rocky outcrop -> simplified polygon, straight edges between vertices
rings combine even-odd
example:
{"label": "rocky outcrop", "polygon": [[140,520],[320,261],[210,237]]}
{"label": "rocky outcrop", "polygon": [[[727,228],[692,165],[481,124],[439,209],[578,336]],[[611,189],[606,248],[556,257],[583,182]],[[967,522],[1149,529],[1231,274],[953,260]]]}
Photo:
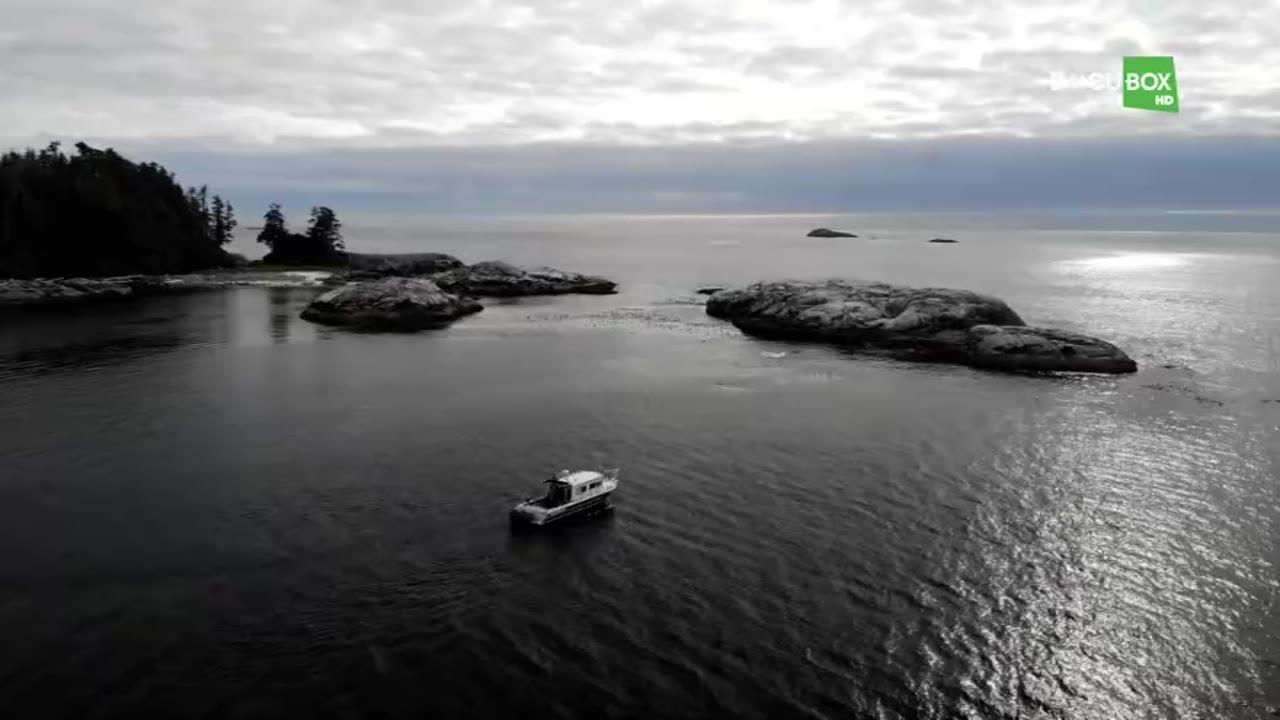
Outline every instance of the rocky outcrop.
{"label": "rocky outcrop", "polygon": [[482,306],[473,300],[442,291],[432,280],[417,278],[388,277],[380,279],[353,282],[318,296],[301,313],[302,318],[316,323],[386,330],[418,330],[443,326],[463,316],[482,310]]}
{"label": "rocky outcrop", "polygon": [[979,367],[1016,371],[1067,371],[1113,373],[1128,373],[1137,371],[1136,363],[1118,348],[1110,343],[1087,336],[1055,329],[1030,327],[977,325],[969,329],[967,340],[966,356],[968,364]]}
{"label": "rocky outcrop", "polygon": [[948,244],[953,244],[958,242],[957,240],[948,238],[933,238],[928,241],[929,243]]}
{"label": "rocky outcrop", "polygon": [[833,280],[822,282],[769,282],[714,294],[707,300],[707,314],[729,320],[743,332],[771,338],[824,341],[890,352],[908,359],[954,362],[993,369],[1041,371],[1133,372],[1137,365],[1114,345],[1089,337],[1056,330],[1028,327],[1013,309],[999,299],[965,290],[934,288],[912,288],[873,282]]}
{"label": "rocky outcrop", "polygon": [[71,278],[22,280],[0,280],[0,307],[76,304],[85,302],[128,298],[134,296],[135,290],[129,277],[99,279]]}
{"label": "rocky outcrop", "polygon": [[325,272],[258,272],[238,270],[203,274],[175,275],[135,275],[98,278],[45,278],[28,280],[12,279],[0,279],[0,308],[58,306],[205,290],[214,290],[245,286],[268,287],[318,287],[329,274]]}
{"label": "rocky outcrop", "polygon": [[352,279],[363,279],[390,276],[424,276],[463,267],[464,263],[456,257],[442,253],[427,252],[429,253],[381,254],[347,253],[348,276]]}
{"label": "rocky outcrop", "polygon": [[431,279],[446,291],[465,295],[503,297],[532,295],[581,294],[610,294],[616,292],[616,283],[600,277],[571,273],[548,267],[525,268],[501,261],[482,262],[433,275]]}
{"label": "rocky outcrop", "polygon": [[807,237],[836,238],[855,238],[858,236],[851,233],[823,228],[817,228],[807,233]]}

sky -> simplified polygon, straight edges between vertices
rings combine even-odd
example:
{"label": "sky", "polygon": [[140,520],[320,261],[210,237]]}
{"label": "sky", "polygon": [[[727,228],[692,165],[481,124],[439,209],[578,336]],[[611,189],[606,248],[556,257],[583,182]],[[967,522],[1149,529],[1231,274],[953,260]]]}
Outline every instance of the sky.
{"label": "sky", "polygon": [[[342,206],[467,212],[590,211],[776,211],[1103,206],[1107,207],[1280,207],[1280,3],[1275,0],[1056,1],[622,0],[295,0],[206,2],[195,0],[0,0],[0,144],[10,147],[82,140],[170,166],[185,183],[204,183],[245,204],[277,199]],[[1124,55],[1173,55],[1182,110],[1175,114],[1123,108],[1116,85]]]}

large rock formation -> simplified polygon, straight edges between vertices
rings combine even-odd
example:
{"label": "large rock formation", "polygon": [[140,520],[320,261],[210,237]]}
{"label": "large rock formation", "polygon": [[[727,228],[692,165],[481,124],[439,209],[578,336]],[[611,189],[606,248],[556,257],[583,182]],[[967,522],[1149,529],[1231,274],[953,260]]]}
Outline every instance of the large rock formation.
{"label": "large rock formation", "polygon": [[301,313],[302,318],[316,323],[391,330],[417,330],[442,326],[458,318],[481,310],[483,306],[469,298],[463,298],[443,291],[431,280],[416,278],[388,277],[382,279],[353,282],[318,296]]}
{"label": "large rock formation", "polygon": [[807,237],[838,238],[855,238],[858,236],[848,232],[832,230],[827,228],[817,228],[807,233]]}
{"label": "large rock formation", "polygon": [[890,351],[910,359],[953,362],[1004,370],[1075,371],[1119,373],[1136,371],[1136,365],[1123,351],[1104,341],[1063,331],[1029,327],[1004,301],[964,290],[932,288],[917,289],[872,282],[831,280],[823,282],[767,282],[711,295],[705,307],[709,315],[730,320],[745,332],[766,337],[823,341]]}
{"label": "large rock formation", "polygon": [[616,292],[616,283],[604,278],[567,272],[547,267],[525,268],[501,261],[487,261],[430,276],[443,290],[466,295],[503,297],[533,295],[549,295],[574,293],[589,294],[610,294]]}
{"label": "large rock formation", "polygon": [[380,254],[347,253],[347,265],[350,276],[354,279],[390,276],[412,276],[429,275],[462,267],[464,262],[453,256],[442,253],[426,252],[428,253]]}

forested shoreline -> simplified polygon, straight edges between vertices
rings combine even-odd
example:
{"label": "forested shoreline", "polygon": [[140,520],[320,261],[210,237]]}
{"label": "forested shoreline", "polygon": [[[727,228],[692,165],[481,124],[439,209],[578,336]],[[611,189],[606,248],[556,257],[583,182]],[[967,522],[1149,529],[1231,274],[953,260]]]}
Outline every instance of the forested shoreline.
{"label": "forested shoreline", "polygon": [[[183,189],[172,172],[155,162],[136,163],[109,149],[101,150],[79,142],[70,156],[55,142],[40,150],[10,151],[0,157],[0,278],[87,277],[178,274],[243,265],[245,259],[224,250],[238,224],[233,206],[205,186]],[[346,262],[339,222],[331,208],[314,206],[306,233],[289,233],[279,204],[272,204],[264,217],[265,224],[257,239],[270,250],[263,262],[281,265],[298,264],[340,265]]]}
{"label": "forested shoreline", "polygon": [[167,274],[234,265],[235,258],[223,249],[235,226],[234,209],[217,195],[210,196],[206,187],[185,190],[176,182],[174,174],[157,163],[134,163],[110,149],[100,150],[78,142],[74,156],[63,153],[58,142],[39,151],[9,152],[0,157],[0,277],[88,276],[95,277],[129,274]]}

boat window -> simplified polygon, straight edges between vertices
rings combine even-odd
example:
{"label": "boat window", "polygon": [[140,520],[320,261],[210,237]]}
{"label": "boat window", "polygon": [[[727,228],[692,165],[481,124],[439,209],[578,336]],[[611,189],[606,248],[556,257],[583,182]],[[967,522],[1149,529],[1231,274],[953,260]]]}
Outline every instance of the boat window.
{"label": "boat window", "polygon": [[593,489],[598,488],[601,484],[601,482],[597,481],[598,482],[592,483],[588,488]]}

